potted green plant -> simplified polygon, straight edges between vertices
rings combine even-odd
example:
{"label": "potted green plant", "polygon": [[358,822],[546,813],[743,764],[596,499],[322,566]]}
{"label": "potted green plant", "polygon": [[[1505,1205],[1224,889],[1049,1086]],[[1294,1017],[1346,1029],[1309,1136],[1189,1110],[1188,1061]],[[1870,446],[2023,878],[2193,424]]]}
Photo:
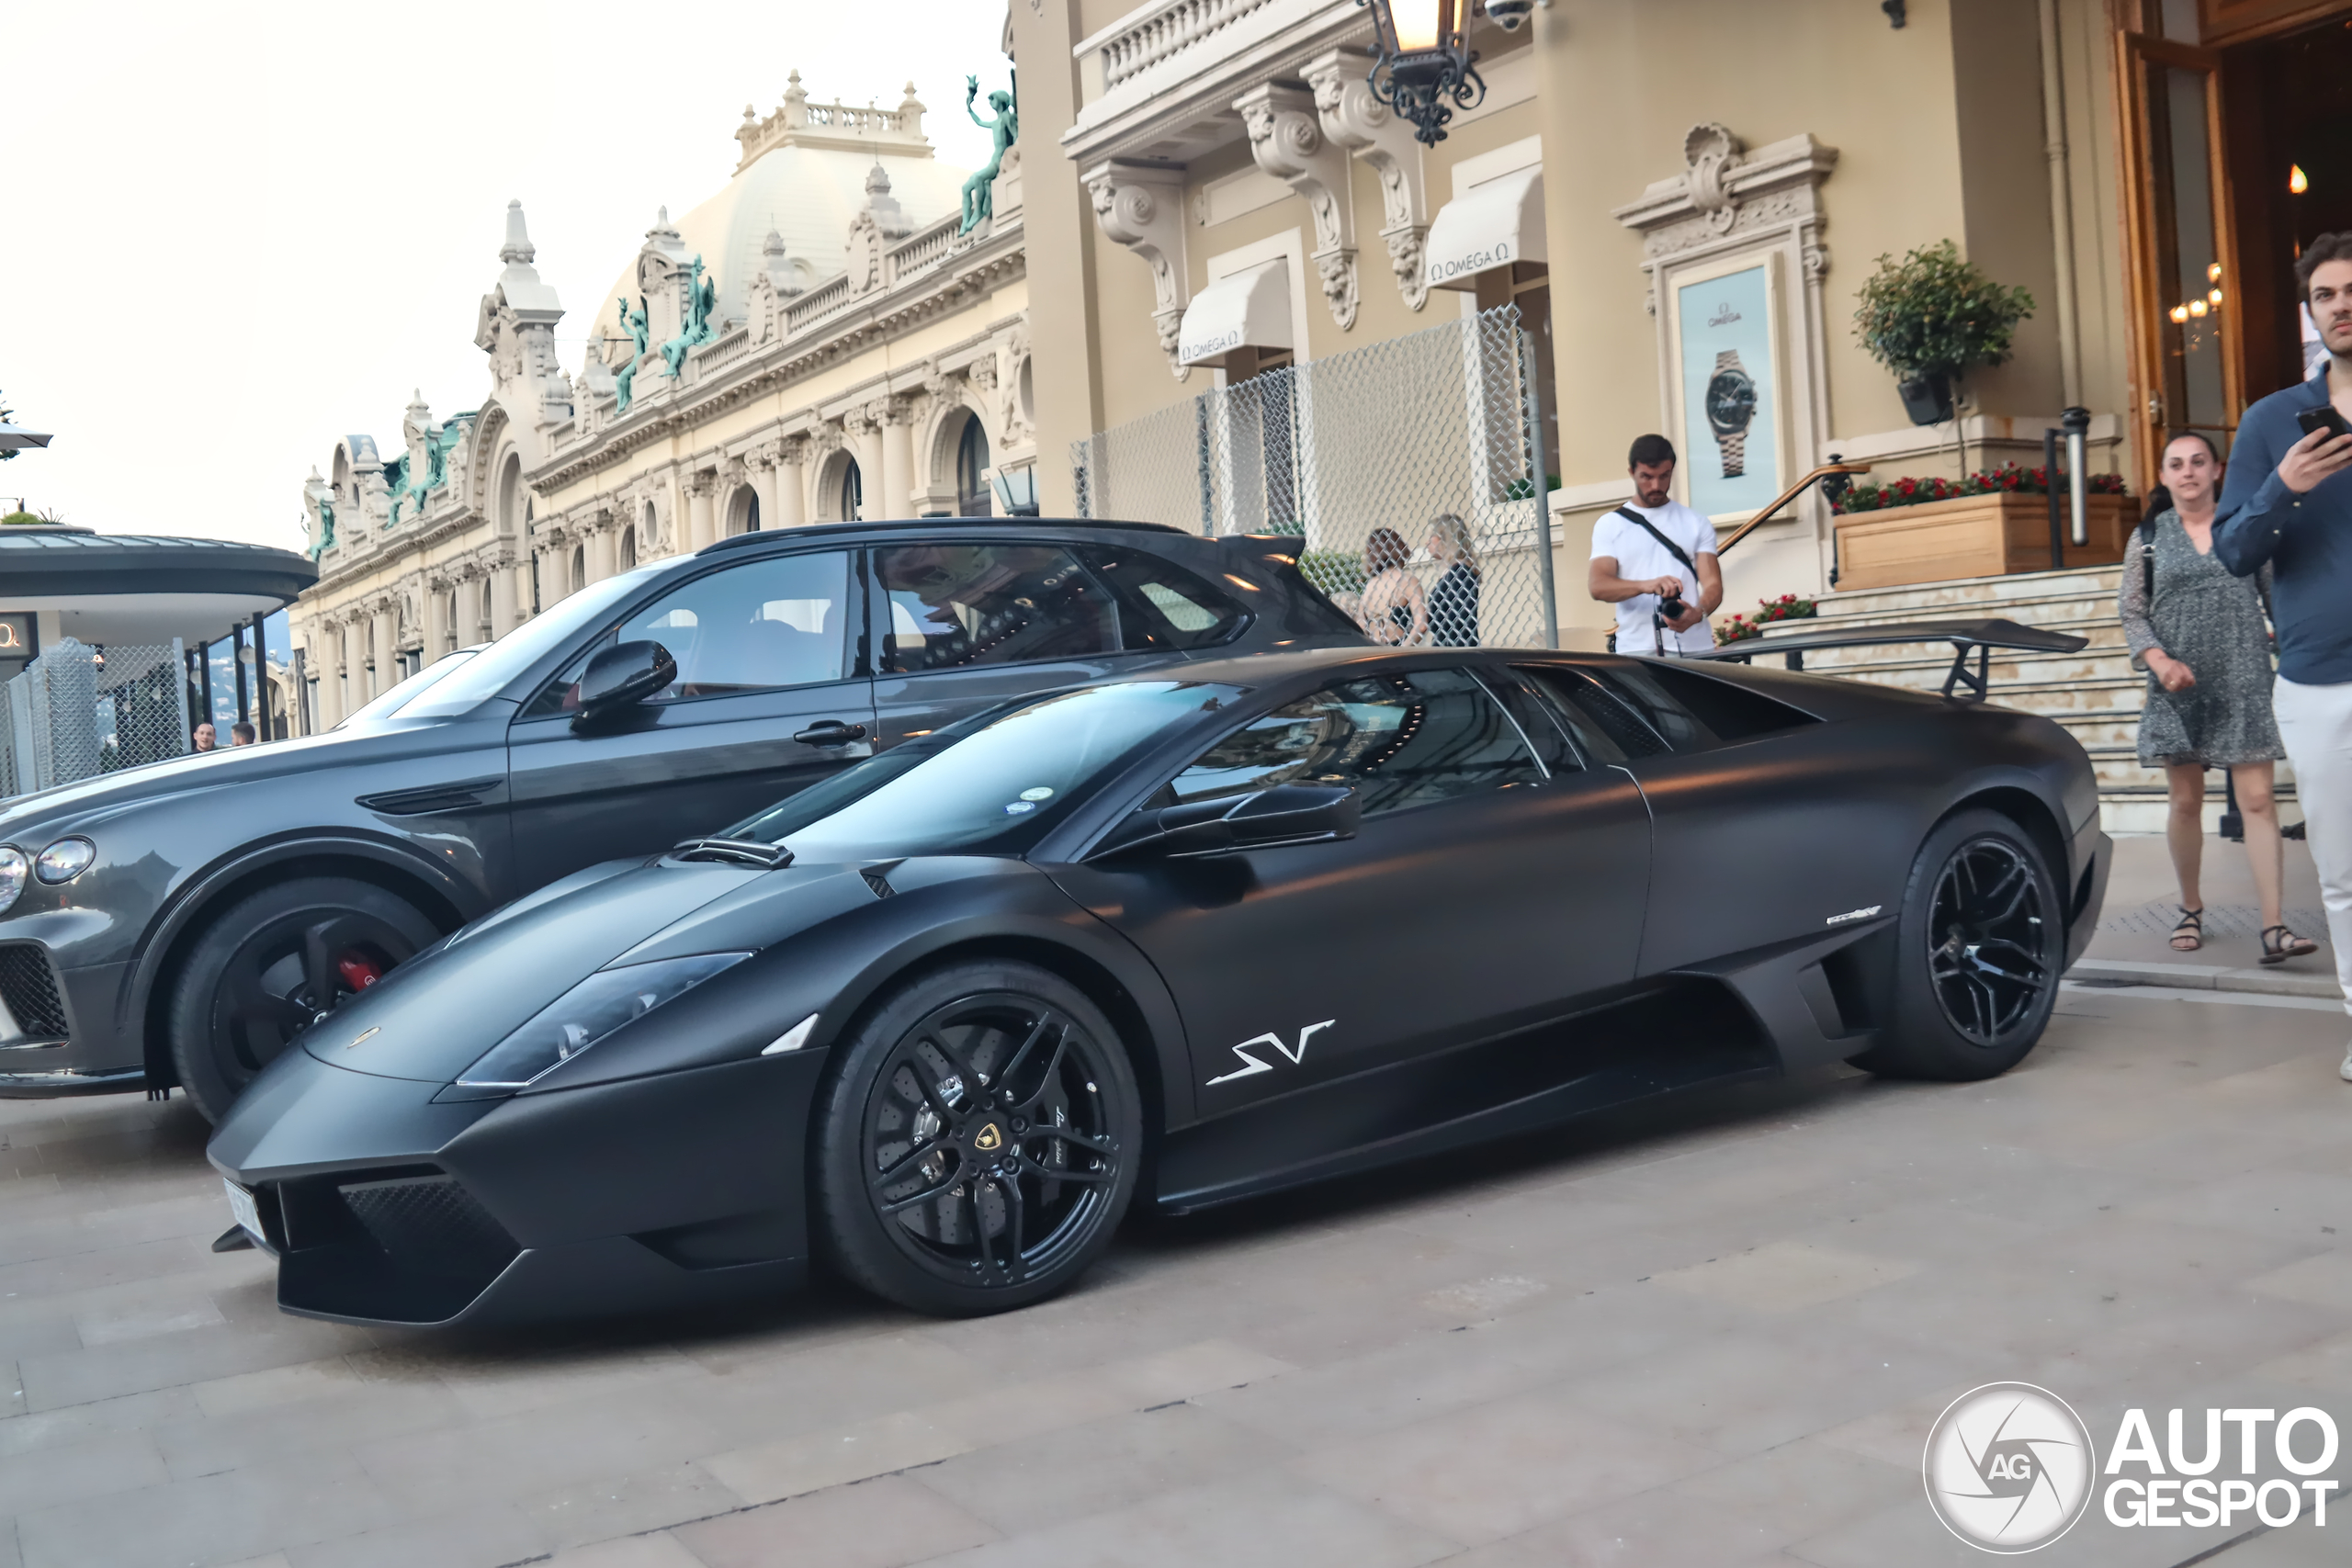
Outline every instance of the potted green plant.
{"label": "potted green plant", "polygon": [[2034,302],[2027,289],[2002,286],[1961,256],[1955,243],[1948,239],[1907,254],[1900,262],[1882,254],[1875,272],[1857,293],[1856,333],[1869,355],[1894,372],[1906,411],[1915,424],[1933,424],[1954,418],[1954,383],[1973,367],[1998,366],[2010,356],[2016,326],[2033,313]]}

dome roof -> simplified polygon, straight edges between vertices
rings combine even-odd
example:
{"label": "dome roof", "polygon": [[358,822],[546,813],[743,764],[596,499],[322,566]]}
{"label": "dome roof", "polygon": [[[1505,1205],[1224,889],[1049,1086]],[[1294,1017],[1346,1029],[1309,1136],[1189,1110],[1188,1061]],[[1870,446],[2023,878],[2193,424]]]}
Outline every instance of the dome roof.
{"label": "dome roof", "polygon": [[[718,282],[717,316],[739,321],[746,316],[751,282],[763,266],[763,246],[771,229],[781,234],[787,257],[805,288],[843,271],[849,227],[867,201],[868,183],[878,164],[906,224],[919,229],[959,209],[963,183],[971,171],[936,162],[919,128],[922,107],[910,94],[897,111],[806,103],[795,72],[784,110],[761,123],[748,107],[742,130],[747,157],[725,187],[673,223],[683,258],[699,254]],[[634,254],[596,308],[599,335],[612,333],[617,303],[637,294],[637,263]]]}

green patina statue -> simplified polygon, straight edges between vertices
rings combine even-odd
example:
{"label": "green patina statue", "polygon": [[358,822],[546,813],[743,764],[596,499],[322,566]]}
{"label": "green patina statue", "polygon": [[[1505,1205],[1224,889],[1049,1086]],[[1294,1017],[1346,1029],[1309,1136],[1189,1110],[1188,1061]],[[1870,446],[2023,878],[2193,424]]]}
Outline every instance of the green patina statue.
{"label": "green patina statue", "polygon": [[631,404],[633,381],[639,363],[647,351],[649,344],[649,319],[645,299],[641,295],[635,310],[631,310],[625,300],[616,302],[622,332],[633,341],[633,348],[623,366],[615,373],[617,393],[617,412],[626,412]]}
{"label": "green patina statue", "polygon": [[992,217],[992,186],[1000,172],[1006,152],[1019,137],[1015,90],[1000,90],[989,93],[989,101],[997,113],[993,120],[979,117],[973,104],[979,91],[977,77],[967,76],[967,113],[974,122],[993,134],[993,153],[988,164],[967,179],[962,187],[962,219],[958,235],[970,233],[982,220]]}
{"label": "green patina statue", "polygon": [[672,378],[679,376],[686,352],[718,335],[712,318],[716,303],[715,278],[706,277],[703,258],[698,254],[691,260],[687,316],[679,334],[664,343],[661,351]]}

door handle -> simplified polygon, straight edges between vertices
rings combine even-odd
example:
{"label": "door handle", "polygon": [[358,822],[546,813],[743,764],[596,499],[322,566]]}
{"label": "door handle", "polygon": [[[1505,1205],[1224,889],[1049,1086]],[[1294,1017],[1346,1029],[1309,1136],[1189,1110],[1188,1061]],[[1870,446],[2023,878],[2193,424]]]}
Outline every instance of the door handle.
{"label": "door handle", "polygon": [[792,738],[797,742],[821,747],[844,745],[865,739],[868,732],[865,726],[835,720],[820,722],[796,733]]}

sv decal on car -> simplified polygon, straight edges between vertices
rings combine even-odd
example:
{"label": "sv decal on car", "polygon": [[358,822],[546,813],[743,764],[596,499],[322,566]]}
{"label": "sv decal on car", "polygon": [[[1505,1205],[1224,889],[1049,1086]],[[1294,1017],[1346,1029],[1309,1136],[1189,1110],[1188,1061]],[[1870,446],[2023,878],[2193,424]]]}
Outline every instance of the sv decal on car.
{"label": "sv decal on car", "polygon": [[1328,1020],[1302,1028],[1295,1048],[1286,1045],[1278,1034],[1272,1032],[1263,1033],[1231,1048],[1234,1054],[1247,1065],[1240,1069],[1206,1080],[1209,1086],[1273,1070],[1273,1062],[1250,1055],[1252,1047],[1268,1046],[1295,1066],[1301,1062],[1309,1039],[1317,1032],[1332,1027],[1335,1021]]}
{"label": "sv decal on car", "polygon": [[1870,906],[1826,918],[1826,924],[1832,926],[1873,917],[1879,914],[1883,906]]}

